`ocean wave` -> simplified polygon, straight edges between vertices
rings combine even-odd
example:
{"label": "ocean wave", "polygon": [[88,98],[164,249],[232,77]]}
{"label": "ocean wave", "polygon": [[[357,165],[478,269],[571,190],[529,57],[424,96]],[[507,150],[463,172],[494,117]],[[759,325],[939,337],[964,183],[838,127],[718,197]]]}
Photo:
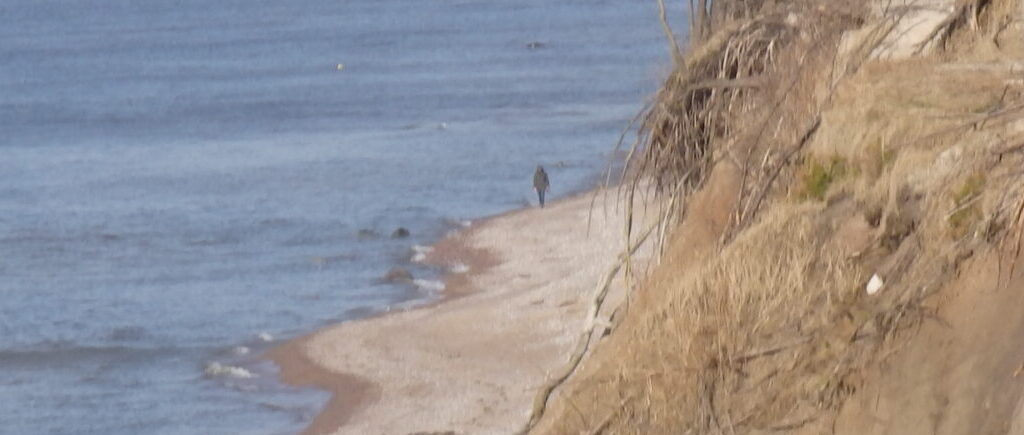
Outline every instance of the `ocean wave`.
{"label": "ocean wave", "polygon": [[434,292],[439,292],[445,290],[445,284],[440,281],[433,280],[415,279],[413,281],[414,285],[423,290]]}
{"label": "ocean wave", "polygon": [[343,262],[348,262],[357,260],[358,256],[354,254],[337,254],[339,255],[319,256],[313,256],[308,259],[314,265],[318,267],[322,267],[336,263]]}
{"label": "ocean wave", "polygon": [[241,242],[241,237],[234,235],[229,234],[225,235],[218,235],[207,237],[202,237],[190,239],[185,241],[186,246],[203,247],[212,247],[224,245],[234,245]]}
{"label": "ocean wave", "polygon": [[433,247],[418,245],[413,245],[412,248],[414,254],[411,261],[416,262],[421,262],[425,260],[427,255],[435,249]]}
{"label": "ocean wave", "polygon": [[143,339],[148,334],[144,327],[136,326],[124,326],[122,327],[117,327],[111,330],[108,335],[108,338],[114,341],[135,341]]}
{"label": "ocean wave", "polygon": [[172,347],[152,347],[121,345],[82,345],[71,342],[62,341],[60,342],[48,343],[19,348],[0,349],[0,367],[7,366],[36,366],[40,365],[57,366],[68,364],[77,364],[83,361],[96,360],[107,360],[123,362],[131,360],[157,358],[165,355],[183,352],[183,349]]}
{"label": "ocean wave", "polygon": [[252,372],[242,367],[228,365],[217,362],[211,362],[205,367],[204,372],[205,375],[211,377],[227,377],[243,379],[247,379],[257,377]]}
{"label": "ocean wave", "polygon": [[465,219],[445,218],[444,217],[443,222],[448,226],[456,228],[469,228],[473,224],[472,220]]}

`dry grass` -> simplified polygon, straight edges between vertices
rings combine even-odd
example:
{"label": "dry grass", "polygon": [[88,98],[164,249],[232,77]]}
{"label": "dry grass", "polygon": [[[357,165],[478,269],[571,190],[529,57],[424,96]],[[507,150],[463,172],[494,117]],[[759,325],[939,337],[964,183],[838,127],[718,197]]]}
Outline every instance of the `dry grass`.
{"label": "dry grass", "polygon": [[[689,427],[696,433],[766,428],[814,417],[817,408],[841,393],[842,383],[830,382],[834,371],[843,369],[822,363],[845,351],[857,329],[849,328],[845,337],[837,335],[829,325],[842,320],[857,296],[857,286],[864,278],[833,253],[808,251],[807,246],[824,246],[817,238],[812,216],[819,210],[807,205],[772,214],[731,243],[716,260],[705,266],[693,281],[681,283],[669,301],[669,310],[651,317],[637,339],[650,340],[668,345],[658,351],[679,356],[680,360],[638,358],[630,366],[643,367],[644,376],[655,376],[674,387],[646,390],[641,397],[662,403],[678,412],[659,414],[660,406],[650,408],[651,414],[632,415],[625,427],[665,430],[674,427]],[[692,388],[697,394],[678,394]],[[778,419],[779,415],[791,415],[791,419]]]}
{"label": "dry grass", "polygon": [[799,196],[804,199],[823,200],[830,187],[847,175],[849,170],[847,162],[841,157],[833,156],[825,160],[811,159],[807,160],[802,169],[800,177],[802,182],[799,191]]}
{"label": "dry grass", "polygon": [[918,52],[923,52],[928,46],[939,46],[943,51],[954,53],[975,48],[981,43],[993,42],[998,47],[1000,34],[1013,22],[1014,8],[1019,7],[1018,3],[1014,0],[956,0],[953,13],[938,27],[934,30],[924,42],[919,45]]}
{"label": "dry grass", "polygon": [[[638,192],[650,188],[660,204],[663,224],[669,229],[684,215],[689,194],[703,185],[711,168],[723,158],[739,162],[744,169],[744,196],[747,200],[737,214],[737,227],[748,224],[763,200],[767,187],[793,154],[817,127],[816,114],[828,98],[828,92],[816,85],[834,79],[837,47],[842,31],[861,22],[859,10],[816,1],[800,1],[784,4],[744,2],[735,8],[722,7],[731,12],[724,18],[718,18],[711,34],[694,45],[667,79],[648,110],[642,115],[638,138],[631,148],[623,176],[629,204]],[[662,243],[668,235],[666,230],[658,240]],[[633,232],[629,219],[627,237]]]}
{"label": "dry grass", "polygon": [[[825,213],[824,203],[804,203],[772,208],[765,216],[697,270],[654,285],[649,291],[665,292],[658,307],[637,312],[640,317],[619,351],[614,368],[574,385],[573,402],[601,402],[617,412],[598,422],[568,413],[560,423],[559,433],[586,433],[598,427],[610,433],[744,433],[800,427],[823,421],[852,390],[861,370],[878,359],[878,351],[890,338],[922,321],[929,314],[922,304],[926,294],[895,281],[884,299],[867,299],[862,289],[870,274],[863,265],[849,261],[848,253],[837,248],[829,230],[845,213]],[[921,254],[907,250],[905,256]]]}
{"label": "dry grass", "polygon": [[955,208],[953,212],[949,213],[948,220],[953,237],[958,239],[968,235],[968,232],[976,226],[981,217],[981,211],[978,203],[985,186],[985,178],[983,174],[976,173],[969,176],[957,190],[952,194],[952,198]]}
{"label": "dry grass", "polygon": [[[805,434],[826,432],[843,400],[857,388],[866,369],[882,362],[924,321],[936,321],[933,296],[974,252],[1008,244],[1019,254],[1024,242],[1024,89],[1009,68],[977,68],[950,55],[892,63],[866,63],[855,54],[872,51],[862,47],[840,54],[838,30],[858,22],[856,14],[796,4],[793,9],[764,7],[753,16],[720,24],[672,75],[644,117],[640,140],[632,151],[624,185],[630,197],[647,186],[666,202],[665,221],[688,225],[686,210],[710,205],[689,202],[691,193],[702,189],[712,173],[726,164],[739,169],[742,180],[731,229],[712,253],[684,268],[668,260],[645,285],[640,301],[596,356],[594,366],[572,381],[548,430],[557,433],[750,433],[803,430]],[[979,22],[973,41],[980,44],[999,30],[997,12],[1008,10],[1009,0],[994,0],[959,9]],[[962,21],[951,20],[943,46],[965,48],[969,42]],[[886,282],[880,294],[867,296],[863,286],[874,273]],[[677,240],[666,247],[666,257],[684,256],[695,248]]]}

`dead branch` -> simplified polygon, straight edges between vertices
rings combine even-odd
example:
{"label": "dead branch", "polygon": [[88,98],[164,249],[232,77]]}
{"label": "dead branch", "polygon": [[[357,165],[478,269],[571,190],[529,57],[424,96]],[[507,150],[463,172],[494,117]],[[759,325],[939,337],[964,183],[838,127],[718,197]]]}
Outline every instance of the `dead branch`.
{"label": "dead branch", "polygon": [[543,416],[548,402],[552,393],[560,386],[575,372],[583,358],[591,346],[594,329],[598,323],[596,319],[612,281],[626,262],[644,243],[659,223],[655,223],[643,233],[637,241],[621,254],[615,264],[609,270],[598,284],[590,309],[588,310],[587,325],[579,336],[576,347],[571,356],[569,362],[564,368],[541,387],[535,397],[529,420],[521,433],[527,433],[538,423]]}

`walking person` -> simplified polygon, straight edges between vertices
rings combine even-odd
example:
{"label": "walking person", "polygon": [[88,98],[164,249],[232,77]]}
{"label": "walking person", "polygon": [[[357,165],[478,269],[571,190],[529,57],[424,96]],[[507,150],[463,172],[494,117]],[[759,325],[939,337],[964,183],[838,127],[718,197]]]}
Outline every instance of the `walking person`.
{"label": "walking person", "polygon": [[541,165],[538,165],[535,171],[533,179],[533,185],[538,194],[539,202],[542,209],[544,207],[545,199],[545,193],[550,186],[548,176],[544,169]]}

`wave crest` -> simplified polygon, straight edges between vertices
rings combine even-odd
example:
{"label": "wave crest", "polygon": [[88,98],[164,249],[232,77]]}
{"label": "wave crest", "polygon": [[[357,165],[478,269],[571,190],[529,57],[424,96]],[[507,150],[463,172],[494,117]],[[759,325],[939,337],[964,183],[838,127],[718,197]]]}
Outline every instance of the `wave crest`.
{"label": "wave crest", "polygon": [[439,292],[445,290],[445,284],[440,281],[432,280],[416,279],[412,282],[419,288],[427,291],[434,292]]}
{"label": "wave crest", "polygon": [[211,377],[227,377],[243,379],[253,378],[257,376],[250,371],[242,367],[228,365],[217,362],[213,362],[208,364],[204,370],[204,375]]}

